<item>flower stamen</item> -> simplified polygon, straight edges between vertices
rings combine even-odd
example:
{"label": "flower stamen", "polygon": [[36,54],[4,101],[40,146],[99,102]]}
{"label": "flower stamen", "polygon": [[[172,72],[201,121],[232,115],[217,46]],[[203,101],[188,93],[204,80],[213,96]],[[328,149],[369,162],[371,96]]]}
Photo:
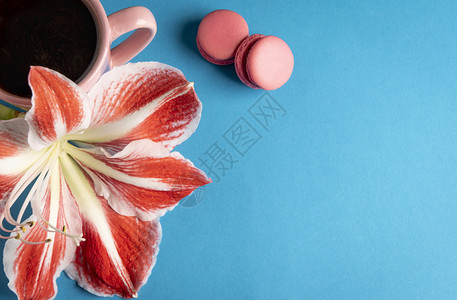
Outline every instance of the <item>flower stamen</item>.
{"label": "flower stamen", "polygon": [[25,240],[18,235],[20,237],[16,237],[16,239],[18,239],[22,242],[28,244],[36,245],[41,244],[48,243],[52,242],[52,239],[49,238],[45,240],[37,242],[33,242]]}
{"label": "flower stamen", "polygon": [[[77,246],[79,246],[82,241],[85,241],[85,239],[82,234],[76,235],[71,234],[65,231],[59,229],[50,223],[44,218],[40,214],[38,215],[44,223],[48,226],[53,229],[53,230],[46,228],[42,225],[40,224],[41,227],[45,230],[49,232],[58,233],[62,234],[70,238],[74,241]],[[65,224],[63,229],[66,229]]]}
{"label": "flower stamen", "polygon": [[[8,240],[11,239],[17,239],[17,235],[15,236],[4,236],[0,234],[0,239]],[[20,233],[17,234],[20,235]]]}
{"label": "flower stamen", "polygon": [[[74,241],[77,246],[79,246],[81,241],[85,241],[81,234],[77,235],[70,234],[69,232],[66,232],[66,227],[67,226],[63,225],[63,230],[58,229],[58,228],[50,223],[47,219],[43,217],[40,210],[37,206],[36,201],[31,201],[32,209],[34,213],[42,222],[46,224],[50,228],[47,228],[40,223],[39,224],[45,231],[53,233],[59,233],[64,235],[70,238]],[[52,165],[48,170],[52,170],[56,167],[57,161],[57,156],[53,154]],[[43,191],[43,184],[37,192],[39,196],[34,199],[41,199],[44,195],[45,191]],[[48,185],[50,179],[50,175],[51,171],[49,171],[45,178],[46,184],[44,186]]]}
{"label": "flower stamen", "polygon": [[14,229],[13,230],[7,229],[3,226],[4,216],[2,216],[4,215],[0,216],[0,228],[2,231],[9,232],[17,232],[22,230],[17,228],[17,227]]}
{"label": "flower stamen", "polygon": [[[7,213],[5,216],[8,222],[9,223],[16,226],[17,227],[22,228],[20,229],[16,229],[12,231],[15,232],[21,230],[25,233],[25,229],[24,226],[29,225],[31,221],[23,223],[20,222],[24,213],[26,208],[30,202],[32,197],[35,195],[38,188],[42,183],[44,179],[48,176],[48,171],[40,173],[40,174],[38,178],[32,187],[25,200],[18,215],[17,220],[15,220],[12,218],[10,210],[8,209]],[[46,164],[46,169],[50,168],[49,167],[49,161],[47,165]]]}
{"label": "flower stamen", "polygon": [[[7,201],[6,201],[4,210],[0,218],[0,228],[8,232],[14,232],[18,230],[5,230],[2,224],[5,218],[9,224],[16,226],[22,226],[27,225],[19,223],[20,219],[19,217],[17,222],[11,215],[11,211],[10,210],[14,203],[25,190],[27,187],[29,182],[33,180],[37,176],[42,173],[46,173],[44,168],[48,158],[48,155],[45,155],[49,152],[49,148],[48,150],[44,151],[38,160],[27,170],[23,176],[16,185],[10,194]],[[22,217],[23,212],[25,211],[26,203],[28,204],[27,199],[21,209],[19,216]],[[31,190],[29,196],[35,192]],[[35,182],[34,187],[36,186],[37,182]]]}

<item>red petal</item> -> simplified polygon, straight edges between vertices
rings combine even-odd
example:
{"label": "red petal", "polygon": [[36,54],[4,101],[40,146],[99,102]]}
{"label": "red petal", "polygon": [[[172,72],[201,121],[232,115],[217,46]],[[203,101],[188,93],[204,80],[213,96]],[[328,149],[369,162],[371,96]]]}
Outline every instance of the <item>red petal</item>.
{"label": "red petal", "polygon": [[19,119],[15,119],[7,121],[0,121],[0,159],[12,157],[30,149],[27,140],[28,127],[26,121]]}
{"label": "red petal", "polygon": [[[78,282],[82,287],[95,294],[105,296],[118,295],[125,298],[136,297],[136,293],[146,281],[155,263],[161,236],[161,228],[158,219],[147,222],[131,217],[122,216],[113,211],[103,198],[99,198],[103,208],[103,217],[96,220],[86,215],[82,215],[83,219],[83,233],[86,239],[77,250],[75,258],[72,264],[66,268],[67,274]],[[107,222],[111,233],[100,231],[100,222]]]}
{"label": "red petal", "polygon": [[[177,152],[170,154],[158,144],[148,140],[140,140],[132,143],[122,151],[113,156],[106,155],[101,151],[80,150],[92,156],[99,163],[93,164],[86,158],[76,153],[74,157],[85,169],[91,176],[94,181],[97,192],[105,197],[113,209],[123,215],[136,216],[144,220],[150,220],[162,215],[168,210],[172,209],[179,201],[199,187],[209,183],[210,179],[200,170],[193,166],[191,162],[185,159]],[[102,163],[103,167],[97,167]]]}
{"label": "red petal", "polygon": [[91,91],[90,96],[95,101],[91,124],[93,126],[100,125],[117,121],[133,113],[155,101],[159,101],[159,98],[165,95],[175,88],[186,86],[188,82],[180,71],[169,66],[158,63],[139,63],[117,67],[105,74]]}
{"label": "red petal", "polygon": [[[6,242],[4,254],[4,258],[5,272],[10,281],[9,286],[18,296],[19,299],[48,299],[52,298],[56,295],[57,289],[55,282],[63,269],[71,262],[77,245],[69,238],[59,233],[53,233],[45,231],[38,223],[31,228],[27,228],[27,232],[22,234],[22,238],[31,242],[37,242],[52,238],[52,242],[35,245],[27,244],[15,239],[11,239]],[[50,184],[41,202],[42,216],[46,219],[55,218],[50,222],[58,228],[62,228],[65,224],[67,230],[72,233],[81,233],[81,225],[77,206],[66,185],[62,184],[61,188],[57,195],[50,195],[56,191],[50,191]],[[55,206],[51,204],[51,197],[59,202]],[[42,226],[48,227],[43,221],[37,220]]]}
{"label": "red petal", "polygon": [[90,93],[90,97],[94,100],[94,111],[92,115],[92,128],[86,131],[84,135],[75,139],[83,142],[98,143],[108,150],[119,151],[132,141],[145,138],[161,143],[170,150],[188,138],[197,128],[201,113],[201,105],[191,83],[188,82],[179,70],[160,63],[138,63],[115,68],[104,75]]}
{"label": "red petal", "polygon": [[32,109],[26,114],[26,119],[29,123],[31,136],[29,140],[31,146],[37,150],[46,146],[68,133],[73,133],[88,126],[90,118],[89,98],[77,85],[62,75],[54,71],[41,67],[32,67],[29,76],[29,83],[32,89],[33,94],[32,99]]}
{"label": "red petal", "polygon": [[153,113],[141,123],[130,131],[128,134],[107,143],[92,143],[98,146],[115,151],[119,151],[133,141],[143,139],[148,139],[161,144],[170,150],[187,139],[195,130],[199,121],[201,110],[201,104],[196,95],[194,89],[189,89],[187,92],[171,99],[164,103]]}

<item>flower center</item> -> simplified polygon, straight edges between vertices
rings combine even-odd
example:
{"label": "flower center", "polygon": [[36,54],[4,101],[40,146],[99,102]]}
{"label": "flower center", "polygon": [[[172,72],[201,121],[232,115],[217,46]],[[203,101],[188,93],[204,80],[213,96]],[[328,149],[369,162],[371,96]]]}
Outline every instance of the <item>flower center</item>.
{"label": "flower center", "polygon": [[[63,184],[59,162],[59,156],[65,153],[64,149],[65,140],[59,139],[47,148],[42,151],[42,153],[32,166],[27,170],[11,192],[5,205],[3,212],[0,217],[0,227],[3,231],[11,233],[8,237],[0,235],[0,238],[7,239],[16,239],[29,244],[51,243],[55,234],[62,234],[70,238],[79,246],[80,242],[85,240],[81,234],[72,234],[67,231],[67,226],[63,225],[57,229],[57,221],[62,199],[62,188]],[[11,209],[15,202],[23,193],[28,186],[30,181],[34,181],[29,191],[16,218],[11,215]],[[36,225],[40,227],[34,230],[42,230],[47,233],[44,239],[35,241],[27,240],[26,232]],[[22,222],[22,217],[30,203],[32,210],[32,215],[26,221]],[[3,225],[4,220],[15,228],[11,230],[6,228]],[[44,207],[46,207],[46,218],[42,214]],[[50,205],[42,205],[46,202]]]}

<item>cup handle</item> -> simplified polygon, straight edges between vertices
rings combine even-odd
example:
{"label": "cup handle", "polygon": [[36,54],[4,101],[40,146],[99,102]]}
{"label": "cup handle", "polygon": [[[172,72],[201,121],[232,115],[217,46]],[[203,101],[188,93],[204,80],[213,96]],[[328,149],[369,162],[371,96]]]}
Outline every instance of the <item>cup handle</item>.
{"label": "cup handle", "polygon": [[151,11],[145,7],[137,6],[136,6],[123,9],[108,16],[108,20],[111,31],[111,42],[112,42],[125,33],[135,30],[127,39],[112,49],[111,48],[110,68],[124,64],[141,52],[151,41],[154,37],[157,31],[156,21]]}

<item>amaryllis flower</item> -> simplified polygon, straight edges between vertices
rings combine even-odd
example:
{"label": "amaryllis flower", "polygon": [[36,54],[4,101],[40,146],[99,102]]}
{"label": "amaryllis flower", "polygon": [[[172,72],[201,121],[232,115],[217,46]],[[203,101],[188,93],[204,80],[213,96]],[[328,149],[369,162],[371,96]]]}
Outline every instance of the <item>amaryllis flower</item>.
{"label": "amaryllis flower", "polygon": [[[4,266],[10,288],[22,299],[53,299],[57,292],[56,279],[63,270],[82,287],[95,294],[103,296],[116,295],[127,298],[136,297],[139,288],[144,285],[155,262],[161,235],[159,217],[198,187],[210,182],[206,175],[178,153],[170,151],[186,139],[196,130],[200,117],[201,105],[192,86],[178,69],[158,63],[138,63],[116,68],[105,74],[89,94],[84,93],[78,86],[60,74],[42,67],[31,67],[29,82],[33,92],[32,107],[24,118],[0,122],[0,196],[1,228],[5,233]],[[25,196],[20,197],[28,186],[31,191]],[[31,207],[31,215],[26,217],[27,207]]]}

